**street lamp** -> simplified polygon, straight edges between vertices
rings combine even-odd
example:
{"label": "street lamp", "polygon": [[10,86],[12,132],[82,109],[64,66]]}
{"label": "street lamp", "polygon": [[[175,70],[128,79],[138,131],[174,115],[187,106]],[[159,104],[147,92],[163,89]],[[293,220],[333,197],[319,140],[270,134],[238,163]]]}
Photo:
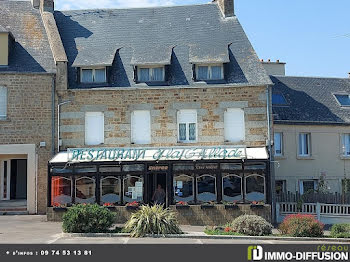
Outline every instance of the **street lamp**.
{"label": "street lamp", "polygon": [[73,101],[68,101],[70,100],[66,101],[65,101],[58,104],[58,123],[57,127],[58,135],[57,133],[58,141],[58,152],[60,152],[60,110],[61,106],[72,102]]}

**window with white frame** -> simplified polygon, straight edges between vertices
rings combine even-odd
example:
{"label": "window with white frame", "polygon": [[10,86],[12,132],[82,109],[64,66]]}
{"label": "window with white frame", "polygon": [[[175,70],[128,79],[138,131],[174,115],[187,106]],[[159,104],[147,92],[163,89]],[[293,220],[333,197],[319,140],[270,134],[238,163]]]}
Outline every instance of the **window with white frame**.
{"label": "window with white frame", "polygon": [[0,118],[6,118],[7,116],[7,88],[5,87],[0,87]]}
{"label": "window with white frame", "polygon": [[102,112],[86,112],[85,115],[85,144],[88,145],[96,145],[103,144],[104,142],[104,113]]}
{"label": "window with white frame", "polygon": [[310,133],[300,133],[299,136],[299,156],[310,156],[311,147],[310,138]]}
{"label": "window with white frame", "polygon": [[165,81],[165,67],[163,66],[138,66],[137,69],[137,77],[138,82],[160,82]]}
{"label": "window with white frame", "polygon": [[80,81],[83,83],[105,83],[106,81],[106,67],[103,67],[99,68],[81,68],[81,77]]}
{"label": "window with white frame", "polygon": [[282,156],[283,154],[283,133],[279,132],[275,132],[274,135],[274,144],[275,152],[275,156]]}
{"label": "window with white frame", "polygon": [[224,128],[225,140],[229,142],[237,142],[244,141],[245,139],[245,123],[244,110],[240,108],[229,108],[225,111],[224,116]]}
{"label": "window with white frame", "polygon": [[342,151],[344,156],[350,156],[350,134],[343,134],[342,137]]}
{"label": "window with white frame", "polygon": [[150,111],[144,110],[137,110],[132,112],[131,117],[131,133],[132,143],[137,144],[150,144],[151,142],[151,120]]}
{"label": "window with white frame", "polygon": [[179,110],[177,115],[178,129],[178,141],[181,142],[193,142],[197,141],[197,111],[195,110]]}
{"label": "window with white frame", "polygon": [[224,79],[224,68],[223,64],[209,64],[205,65],[199,64],[195,66],[196,70],[196,80],[220,80]]}

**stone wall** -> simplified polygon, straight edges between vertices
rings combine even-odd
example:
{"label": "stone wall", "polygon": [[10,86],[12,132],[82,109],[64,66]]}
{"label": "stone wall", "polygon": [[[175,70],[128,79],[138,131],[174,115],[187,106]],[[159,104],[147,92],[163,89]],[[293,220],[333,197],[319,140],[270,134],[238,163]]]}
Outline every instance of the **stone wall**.
{"label": "stone wall", "polygon": [[198,142],[190,145],[208,146],[213,145],[236,145],[224,141],[224,111],[228,108],[241,108],[245,110],[246,132],[246,140],[236,143],[237,145],[258,146],[265,146],[268,131],[265,87],[238,87],[222,88],[218,87],[206,88],[190,88],[182,89],[165,87],[161,89],[148,88],[144,89],[117,89],[112,90],[96,89],[79,90],[75,89],[60,93],[60,101],[69,100],[73,102],[65,105],[61,108],[61,138],[63,142],[63,148],[85,147],[84,135],[85,129],[85,112],[104,112],[105,118],[105,146],[114,146],[118,147],[131,146],[131,111],[136,110],[151,110],[151,116],[152,144],[147,146],[171,146],[182,145],[177,142],[177,111],[181,109],[196,109],[198,114]]}
{"label": "stone wall", "polygon": [[[200,205],[185,208],[177,209],[176,206],[171,206],[170,209],[177,213],[177,217],[180,225],[211,226],[218,226],[223,225],[231,221],[235,218],[241,215],[246,214],[252,214],[261,216],[267,220],[267,221],[271,222],[271,205],[266,205],[261,208],[254,208],[249,205],[240,205],[236,208],[229,209],[225,209],[225,205],[215,205],[214,207],[202,209]],[[122,207],[116,207],[115,214],[116,212],[116,223],[121,224],[125,223],[130,217],[135,210],[127,210],[126,207],[120,206]],[[54,211],[53,208],[48,208],[47,213],[47,221],[53,221],[60,222],[65,211]]]}
{"label": "stone wall", "polygon": [[[28,75],[27,74],[0,74],[0,86],[7,87],[8,99],[8,106],[7,119],[0,119],[0,145],[17,144],[35,144],[37,157],[37,169],[38,213],[45,213],[46,209],[47,187],[47,164],[52,155],[51,153],[52,129],[52,92],[52,76],[45,74]],[[40,148],[39,146],[40,142],[46,142],[46,147]]]}

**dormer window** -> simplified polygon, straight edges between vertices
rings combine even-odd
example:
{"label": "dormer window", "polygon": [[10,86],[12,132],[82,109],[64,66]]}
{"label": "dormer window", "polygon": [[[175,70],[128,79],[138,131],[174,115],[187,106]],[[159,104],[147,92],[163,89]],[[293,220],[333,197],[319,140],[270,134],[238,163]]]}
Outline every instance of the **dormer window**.
{"label": "dormer window", "polygon": [[10,54],[14,46],[15,40],[11,32],[4,28],[0,25],[0,66],[8,66]]}
{"label": "dormer window", "polygon": [[160,82],[165,81],[165,67],[163,66],[138,66],[137,69],[137,76],[138,82]]}
{"label": "dormer window", "polygon": [[106,67],[103,67],[99,68],[81,68],[81,83],[105,83],[106,81]]}
{"label": "dormer window", "polygon": [[223,80],[224,78],[224,68],[223,64],[207,64],[205,65],[199,64],[197,65],[196,66],[196,80],[202,81],[213,80]]}
{"label": "dormer window", "polygon": [[340,105],[344,107],[350,107],[350,95],[348,94],[336,94],[334,95]]}

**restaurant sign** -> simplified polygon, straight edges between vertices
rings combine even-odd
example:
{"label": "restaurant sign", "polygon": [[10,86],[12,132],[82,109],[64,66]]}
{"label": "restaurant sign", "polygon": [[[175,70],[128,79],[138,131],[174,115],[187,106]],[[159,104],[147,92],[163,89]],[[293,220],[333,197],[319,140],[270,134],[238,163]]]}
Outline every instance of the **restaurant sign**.
{"label": "restaurant sign", "polygon": [[68,149],[68,162],[88,162],[119,161],[143,161],[188,160],[204,160],[227,159],[241,159],[246,157],[246,149],[241,147],[190,147],[171,147],[169,148],[80,148]]}

